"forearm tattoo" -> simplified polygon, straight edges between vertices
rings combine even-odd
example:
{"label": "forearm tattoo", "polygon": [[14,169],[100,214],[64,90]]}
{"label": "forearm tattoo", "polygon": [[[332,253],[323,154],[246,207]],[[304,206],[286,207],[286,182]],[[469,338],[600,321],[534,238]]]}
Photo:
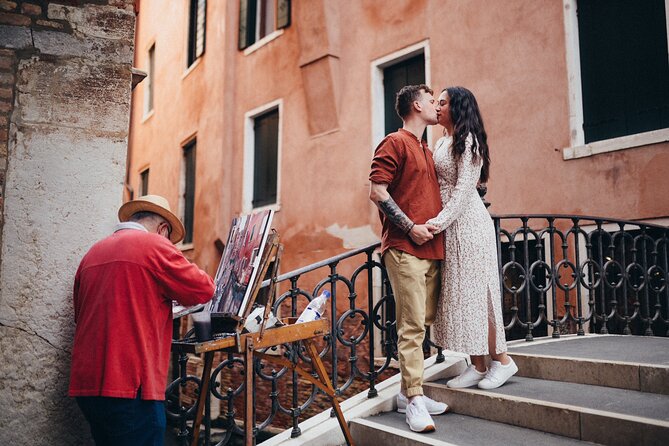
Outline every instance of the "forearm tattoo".
{"label": "forearm tattoo", "polygon": [[392,222],[401,229],[404,233],[408,233],[412,228],[414,224],[408,217],[399,207],[393,199],[394,198],[390,197],[383,201],[379,201],[378,205],[381,210],[390,220]]}

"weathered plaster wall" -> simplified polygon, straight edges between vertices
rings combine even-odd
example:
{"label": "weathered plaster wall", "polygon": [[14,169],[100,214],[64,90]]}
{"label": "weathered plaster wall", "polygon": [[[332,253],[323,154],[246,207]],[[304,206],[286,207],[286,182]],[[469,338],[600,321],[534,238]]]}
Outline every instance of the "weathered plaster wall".
{"label": "weathered plaster wall", "polygon": [[71,345],[74,328],[71,294],[73,279],[79,260],[90,246],[109,232],[116,220],[116,211],[121,201],[127,142],[135,17],[131,0],[27,2],[1,0],[0,6],[0,82],[0,99],[10,97],[9,106],[0,105],[7,118],[0,118],[0,134],[7,137],[6,151],[0,138],[0,159],[6,152],[6,165],[0,167],[4,198],[0,275],[0,393],[4,402],[0,422],[0,445],[90,444],[88,428],[73,400],[67,397]]}

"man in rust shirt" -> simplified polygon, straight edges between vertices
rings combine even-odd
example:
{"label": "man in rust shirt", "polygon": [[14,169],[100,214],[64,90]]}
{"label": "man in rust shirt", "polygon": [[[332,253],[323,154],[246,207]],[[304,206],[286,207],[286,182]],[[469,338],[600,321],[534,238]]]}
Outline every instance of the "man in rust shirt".
{"label": "man in rust shirt", "polygon": [[421,137],[427,126],[436,124],[440,108],[434,99],[432,90],[426,85],[404,86],[397,95],[395,107],[403,122],[403,128],[386,136],[376,149],[370,175],[370,199],[377,205],[382,225],[382,256],[392,287],[395,300],[398,338],[398,352],[401,375],[401,393],[397,396],[398,412],[406,412],[406,420],[412,430],[418,432],[428,432],[436,429],[430,415],[445,413],[447,406],[424,396],[422,387],[424,364],[422,346],[425,335],[425,326],[431,324],[435,316],[440,283],[440,262],[444,257],[443,234],[433,235],[435,227],[424,223],[441,211],[441,201],[432,154]]}

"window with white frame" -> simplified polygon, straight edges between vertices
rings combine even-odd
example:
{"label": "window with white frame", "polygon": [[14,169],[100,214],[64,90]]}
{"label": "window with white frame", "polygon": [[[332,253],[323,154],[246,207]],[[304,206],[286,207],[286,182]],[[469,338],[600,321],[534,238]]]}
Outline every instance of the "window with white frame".
{"label": "window with white frame", "polygon": [[239,33],[239,41],[238,46],[240,50],[247,48],[277,30],[285,28],[290,25],[291,6],[291,0],[240,0]]}
{"label": "window with white frame", "polygon": [[140,196],[144,196],[148,194],[149,178],[149,174],[150,170],[151,169],[147,168],[140,173],[140,185],[139,190]]}
{"label": "window with white frame", "polygon": [[183,240],[183,244],[189,244],[193,242],[194,216],[195,184],[196,160],[196,140],[193,139],[183,146],[183,155],[180,186],[180,216],[184,226],[185,231],[185,235]]}
{"label": "window with white frame", "polygon": [[252,206],[256,208],[268,205],[276,204],[277,200],[278,134],[279,113],[278,108],[254,118],[254,158],[253,181],[253,193]]}
{"label": "window with white frame", "polygon": [[563,0],[565,8],[565,22],[570,89],[572,148],[565,150],[565,158],[572,158],[665,141],[669,135],[669,53],[667,43],[669,31],[669,0]]}
{"label": "window with white frame", "polygon": [[646,0],[640,1],[618,0],[577,0],[577,9],[584,121],[583,126],[585,143],[655,130],[669,127],[669,59],[667,49],[667,23],[665,7],[665,0]]}
{"label": "window with white frame", "polygon": [[[395,131],[403,125],[395,110],[395,95],[403,85],[424,83],[430,86],[430,49],[428,39],[410,46],[400,49],[371,62],[372,132],[372,148],[381,141],[386,134]],[[432,146],[432,132],[427,132],[428,145]]]}
{"label": "window with white frame", "polygon": [[148,115],[154,109],[154,95],[155,73],[155,44],[152,44],[147,53],[147,75],[144,81],[144,116]]}
{"label": "window with white frame", "polygon": [[277,100],[246,113],[245,118],[244,153],[243,212],[250,212],[254,209],[266,207],[278,209],[280,193],[280,170],[281,134],[281,100]]}
{"label": "window with white frame", "polygon": [[188,57],[187,66],[189,67],[200,57],[204,54],[205,48],[206,24],[206,0],[190,0],[189,13],[188,53]]}
{"label": "window with white frame", "polygon": [[421,53],[408,59],[400,61],[388,66],[383,69],[384,102],[385,124],[385,134],[397,131],[403,125],[401,119],[395,109],[396,96],[402,87],[409,85],[417,85],[425,83],[425,56]]}

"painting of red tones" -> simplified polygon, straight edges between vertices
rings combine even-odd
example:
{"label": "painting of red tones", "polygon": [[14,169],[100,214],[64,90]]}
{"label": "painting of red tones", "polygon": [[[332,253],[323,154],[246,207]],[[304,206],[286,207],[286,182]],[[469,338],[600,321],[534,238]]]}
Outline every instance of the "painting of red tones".
{"label": "painting of red tones", "polygon": [[215,278],[215,292],[209,307],[212,316],[222,316],[226,315],[242,317],[248,305],[253,286],[257,280],[259,266],[263,251],[269,234],[273,211],[266,210],[255,213],[234,218],[228,236]]}

